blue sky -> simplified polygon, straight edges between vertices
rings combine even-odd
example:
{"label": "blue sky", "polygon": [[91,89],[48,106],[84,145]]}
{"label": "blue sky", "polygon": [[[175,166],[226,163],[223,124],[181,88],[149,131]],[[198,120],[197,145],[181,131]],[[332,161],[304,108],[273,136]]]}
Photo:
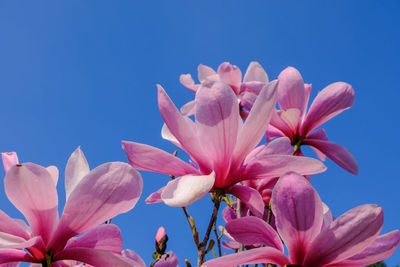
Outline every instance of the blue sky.
{"label": "blue sky", "polygon": [[[400,39],[400,2],[395,1],[239,1],[81,1],[0,1],[0,99],[2,127],[0,134],[0,151],[18,151],[21,160],[46,165],[57,165],[62,173],[69,156],[80,144],[92,168],[108,161],[127,161],[120,144],[121,139],[149,144],[172,152],[175,148],[160,137],[162,121],[157,108],[155,83],[161,83],[178,107],[193,98],[193,94],[179,84],[179,75],[186,72],[196,76],[197,65],[201,63],[217,68],[220,63],[228,61],[245,70],[250,61],[259,61],[273,80],[286,66],[293,66],[300,70],[305,81],[313,84],[312,97],[330,83],[342,80],[353,85],[356,93],[355,105],[324,125],[330,139],[346,147],[356,158],[360,171],[358,176],[351,175],[328,160],[328,172],[313,176],[313,184],[336,217],[359,204],[372,203],[382,206],[385,214],[384,233],[400,227],[400,213],[398,192],[400,186],[398,140],[399,127]],[[196,253],[182,210],[161,205],[145,205],[144,200],[149,194],[165,184],[169,178],[164,175],[142,172],[144,183],[143,197],[132,211],[113,220],[122,230],[125,247],[137,251],[148,263],[154,250],[153,238],[158,227],[164,225],[170,237],[169,248],[175,251],[181,262],[187,257],[193,264]],[[188,208],[203,232],[211,207],[210,199],[206,198]],[[13,217],[22,217],[7,199],[4,192],[0,192],[0,208]],[[386,262],[391,266],[400,265],[400,252],[398,251]],[[59,184],[60,199],[64,199],[63,176]]]}

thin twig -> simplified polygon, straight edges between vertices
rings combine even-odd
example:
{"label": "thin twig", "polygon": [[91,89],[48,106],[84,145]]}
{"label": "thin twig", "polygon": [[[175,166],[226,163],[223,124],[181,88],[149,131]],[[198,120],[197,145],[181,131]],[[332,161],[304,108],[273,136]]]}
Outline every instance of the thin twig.
{"label": "thin twig", "polygon": [[198,267],[202,265],[204,263],[205,259],[205,251],[210,235],[212,228],[216,221],[220,205],[221,199],[221,195],[219,192],[215,192],[214,202],[214,206],[211,218],[206,232],[203,241],[199,243],[198,248],[198,256],[197,265]]}
{"label": "thin twig", "polygon": [[218,235],[217,229],[216,228],[216,224],[214,224],[213,228],[216,238],[218,247],[219,257],[223,256],[222,255],[221,245],[220,238]]}

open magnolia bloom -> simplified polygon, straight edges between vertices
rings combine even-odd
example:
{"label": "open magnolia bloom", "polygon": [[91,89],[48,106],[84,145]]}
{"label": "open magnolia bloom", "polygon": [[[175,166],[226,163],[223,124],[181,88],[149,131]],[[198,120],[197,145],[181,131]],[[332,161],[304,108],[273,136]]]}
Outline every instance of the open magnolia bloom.
{"label": "open magnolia bloom", "polygon": [[71,156],[68,161],[65,172],[66,203],[60,219],[58,213],[58,196],[56,188],[58,177],[58,171],[56,167],[52,166],[46,168],[33,163],[27,163],[19,164],[15,153],[2,153],[3,161],[6,173],[4,181],[7,197],[24,216],[29,224],[29,228],[24,222],[11,218],[0,210],[0,263],[24,262],[37,263],[47,266],[66,266],[63,260],[73,260],[95,266],[140,266],[140,262],[121,256],[122,244],[120,229],[116,225],[102,223],[120,214],[131,210],[137,202],[142,192],[142,179],[139,173],[128,164],[121,162],[114,162],[106,163],[90,171],[88,164],[79,147]]}
{"label": "open magnolia bloom", "polygon": [[[282,266],[317,267],[344,267],[348,266],[357,267],[374,263],[390,257],[397,248],[399,241],[399,234],[398,230],[379,236],[383,223],[383,212],[379,206],[370,204],[360,206],[352,209],[334,220],[326,212],[318,194],[305,178],[295,173],[289,173],[280,178],[274,189],[272,196],[272,209],[275,216],[277,232],[267,223],[263,220],[253,216],[236,219],[227,223],[226,228],[235,240],[246,245],[256,245],[261,247],[207,261],[203,266],[210,267],[214,266],[219,267],[261,263],[270,263]],[[288,249],[288,257],[284,253],[284,249],[281,239]]]}
{"label": "open magnolia bloom", "polygon": [[302,145],[308,145],[315,151],[320,159],[323,160],[328,157],[340,166],[351,173],[358,174],[358,167],[356,162],[352,155],[346,149],[340,145],[329,141],[325,132],[322,128],[312,131],[333,117],[352,106],[354,102],[354,91],[350,84],[342,82],[337,82],[329,85],[317,94],[308,111],[307,110],[311,88],[311,84],[304,84],[303,80],[299,72],[295,68],[289,67],[282,71],[278,78],[279,82],[278,89],[278,102],[280,109],[272,117],[267,133],[268,140],[275,137],[287,136],[293,144],[298,155],[302,154],[300,147]]}
{"label": "open magnolia bloom", "polygon": [[236,95],[227,84],[217,81],[208,81],[202,83],[196,93],[195,104],[195,122],[180,113],[162,87],[158,85],[158,101],[160,112],[165,122],[162,133],[164,137],[185,151],[194,163],[189,164],[174,156],[164,151],[147,145],[131,142],[123,141],[122,145],[132,166],[138,169],[179,176],[147,199],[147,203],[152,203],[164,201],[167,205],[180,207],[189,205],[207,194],[210,190],[219,189],[236,196],[249,205],[249,208],[254,207],[254,212],[263,213],[264,205],[260,194],[254,189],[236,184],[241,181],[249,179],[266,178],[279,176],[290,170],[305,174],[313,174],[323,172],[326,168],[320,161],[310,158],[287,155],[263,153],[260,149],[253,150],[261,140],[264,134],[275,106],[277,81],[274,81],[264,86],[256,100],[245,122],[240,118]]}
{"label": "open magnolia bloom", "polygon": [[[268,82],[268,77],[265,71],[258,62],[251,62],[248,67],[242,82],[242,72],[238,67],[227,62],[223,62],[218,68],[217,72],[210,67],[200,64],[198,67],[198,79],[201,83],[196,85],[190,74],[182,74],[180,77],[180,81],[185,87],[194,92],[197,92],[203,82],[210,81],[220,81],[230,86],[237,97],[239,103],[240,113],[243,119],[247,118],[249,112],[257,96],[261,90]],[[181,108],[182,113],[185,115],[193,115],[195,112],[195,106],[194,101],[190,101]]]}

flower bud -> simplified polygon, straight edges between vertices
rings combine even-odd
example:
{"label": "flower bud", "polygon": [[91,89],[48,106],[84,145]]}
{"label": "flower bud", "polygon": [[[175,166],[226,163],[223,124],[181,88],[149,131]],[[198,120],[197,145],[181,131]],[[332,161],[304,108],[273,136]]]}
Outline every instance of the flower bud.
{"label": "flower bud", "polygon": [[155,242],[156,252],[161,255],[165,253],[166,248],[168,239],[165,228],[164,227],[160,227],[157,232],[155,238]]}

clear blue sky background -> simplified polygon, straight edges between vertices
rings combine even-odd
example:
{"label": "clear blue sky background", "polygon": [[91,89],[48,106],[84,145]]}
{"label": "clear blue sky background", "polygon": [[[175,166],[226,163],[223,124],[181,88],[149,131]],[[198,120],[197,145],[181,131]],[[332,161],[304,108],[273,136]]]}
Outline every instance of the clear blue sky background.
{"label": "clear blue sky background", "polygon": [[[344,81],[353,85],[356,95],[355,105],[326,124],[325,128],[331,140],[341,144],[350,150],[358,162],[360,171],[358,176],[351,175],[328,160],[328,171],[313,177],[313,184],[336,216],[360,204],[375,203],[383,207],[385,214],[384,233],[400,227],[399,188],[399,120],[400,1],[205,1],[72,1],[0,1],[0,98],[1,116],[0,151],[18,151],[21,161],[58,166],[62,174],[59,185],[61,208],[64,200],[63,171],[69,156],[80,144],[92,168],[108,161],[127,161],[120,144],[120,140],[130,140],[153,145],[172,152],[175,148],[160,137],[162,121],[157,108],[155,83],[162,84],[178,107],[193,98],[193,94],[179,84],[179,75],[186,72],[196,76],[197,64],[202,63],[217,68],[220,63],[227,61],[237,65],[244,71],[250,61],[259,61],[273,80],[286,66],[294,66],[300,70],[305,81],[313,84],[313,96],[331,82]],[[122,230],[125,248],[131,248],[140,254],[148,264],[154,249],[154,236],[158,226],[165,226],[170,237],[168,247],[176,252],[182,264],[185,258],[195,261],[196,253],[187,224],[180,209],[168,207],[162,204],[146,205],[143,199],[170,180],[167,176],[143,172],[144,188],[143,195],[138,204],[132,211],[113,220]],[[211,206],[209,199],[205,199],[189,207],[202,233],[208,220]],[[0,208],[13,217],[22,217],[0,190]],[[400,251],[387,261],[390,267],[400,263]]]}

